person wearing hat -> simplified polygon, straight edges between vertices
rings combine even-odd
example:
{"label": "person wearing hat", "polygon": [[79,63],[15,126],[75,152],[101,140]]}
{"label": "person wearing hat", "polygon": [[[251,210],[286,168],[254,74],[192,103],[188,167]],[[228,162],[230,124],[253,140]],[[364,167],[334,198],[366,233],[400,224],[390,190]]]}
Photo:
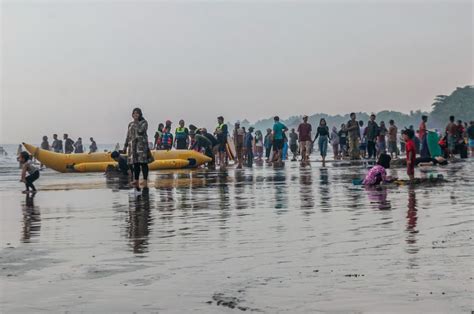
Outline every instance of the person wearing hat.
{"label": "person wearing hat", "polygon": [[243,164],[243,160],[244,138],[245,134],[244,129],[240,127],[240,121],[237,121],[234,126],[233,137],[233,139],[235,147],[237,162],[238,164],[237,169],[241,169]]}
{"label": "person wearing hat", "polygon": [[254,127],[249,127],[248,131],[245,136],[245,145],[247,160],[247,165],[248,167],[252,167],[253,165],[254,153],[253,155],[254,145],[254,138],[252,134],[254,130]]}

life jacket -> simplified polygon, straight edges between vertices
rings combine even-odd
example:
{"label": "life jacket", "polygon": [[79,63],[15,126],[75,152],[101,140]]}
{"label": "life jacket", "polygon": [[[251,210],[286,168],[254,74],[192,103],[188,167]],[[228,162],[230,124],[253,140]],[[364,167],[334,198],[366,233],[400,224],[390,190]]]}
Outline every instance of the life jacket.
{"label": "life jacket", "polygon": [[188,128],[183,127],[180,127],[176,128],[176,139],[178,140],[182,140],[187,139],[188,134],[187,129]]}
{"label": "life jacket", "polygon": [[170,147],[172,146],[173,137],[171,133],[170,133],[168,129],[165,129],[162,134],[161,140],[161,144]]}

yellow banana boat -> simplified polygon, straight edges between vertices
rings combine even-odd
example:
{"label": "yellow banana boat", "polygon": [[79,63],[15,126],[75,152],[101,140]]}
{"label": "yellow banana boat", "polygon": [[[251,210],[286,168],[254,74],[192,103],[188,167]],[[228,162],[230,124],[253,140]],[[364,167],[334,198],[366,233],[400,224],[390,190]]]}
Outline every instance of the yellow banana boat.
{"label": "yellow banana boat", "polygon": [[[179,159],[171,159],[169,160],[156,160],[148,165],[150,170],[178,169],[186,168],[189,164],[189,160]],[[117,167],[117,162],[90,162],[86,163],[75,164],[73,167],[75,171],[80,172],[105,172],[109,166]]]}
{"label": "yellow banana boat", "polygon": [[[46,166],[59,172],[69,172],[80,171],[73,168],[77,165],[87,163],[105,163],[114,164],[115,162],[111,157],[109,152],[67,154],[57,153],[39,148],[35,146],[25,143],[23,145],[29,153]],[[179,168],[177,165],[184,165],[180,168],[193,167],[196,167],[212,160],[212,159],[198,152],[191,150],[172,150],[168,151],[160,150],[158,151],[151,151],[156,162],[174,160],[174,162],[168,165],[173,169]],[[156,169],[165,169],[163,168],[159,168],[165,164],[162,163],[158,163],[153,167]],[[182,160],[185,162],[179,162],[176,160]],[[150,170],[152,165],[154,163],[150,163]],[[94,166],[90,166],[92,170]]]}

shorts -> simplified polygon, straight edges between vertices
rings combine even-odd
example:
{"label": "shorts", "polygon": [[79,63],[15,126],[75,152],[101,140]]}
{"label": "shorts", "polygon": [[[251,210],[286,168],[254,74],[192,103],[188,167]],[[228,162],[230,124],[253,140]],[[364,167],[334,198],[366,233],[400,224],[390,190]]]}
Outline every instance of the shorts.
{"label": "shorts", "polygon": [[275,151],[279,151],[283,149],[283,145],[284,143],[283,139],[274,139],[273,142],[273,147]]}
{"label": "shorts", "polygon": [[304,149],[306,150],[306,154],[310,154],[309,153],[311,149],[311,147],[312,141],[300,141],[300,150],[302,151]]}
{"label": "shorts", "polygon": [[388,149],[389,153],[397,153],[398,151],[397,146],[397,142],[388,142]]}
{"label": "shorts", "polygon": [[469,139],[469,146],[470,148],[474,148],[474,139]]}
{"label": "shorts", "polygon": [[448,135],[448,149],[449,151],[453,151],[455,150],[456,142],[456,137],[452,136],[453,135]]}
{"label": "shorts", "polygon": [[226,141],[222,142],[219,142],[218,146],[217,144],[218,148],[218,152],[222,152],[220,153],[226,152],[226,143],[227,145]]}

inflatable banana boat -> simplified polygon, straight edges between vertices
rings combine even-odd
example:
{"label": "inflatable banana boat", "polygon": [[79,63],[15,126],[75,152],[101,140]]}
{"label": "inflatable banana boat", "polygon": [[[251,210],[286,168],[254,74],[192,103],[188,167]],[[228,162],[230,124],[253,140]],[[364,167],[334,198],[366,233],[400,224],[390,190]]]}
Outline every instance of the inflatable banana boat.
{"label": "inflatable banana boat", "polygon": [[[109,165],[116,165],[115,161],[111,157],[109,152],[67,154],[57,153],[42,149],[26,143],[22,143],[26,150],[44,165],[59,172],[101,172],[106,170]],[[212,159],[198,152],[191,150],[170,150],[168,151],[161,150],[152,152],[155,161],[149,164],[150,170],[191,168],[194,168],[212,160]]]}

